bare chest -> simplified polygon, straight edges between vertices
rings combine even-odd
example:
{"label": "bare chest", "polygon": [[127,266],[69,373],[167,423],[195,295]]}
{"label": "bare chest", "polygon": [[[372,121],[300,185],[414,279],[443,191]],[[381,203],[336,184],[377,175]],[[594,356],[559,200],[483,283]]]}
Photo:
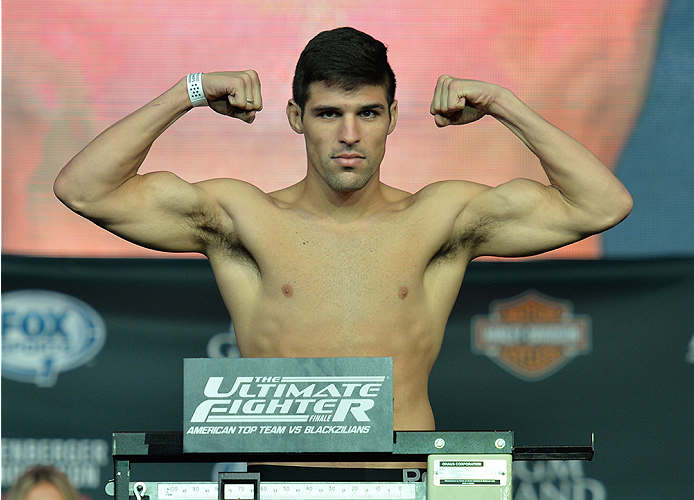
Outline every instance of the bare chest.
{"label": "bare chest", "polygon": [[284,225],[264,237],[264,251],[257,261],[268,287],[279,287],[285,296],[306,295],[316,298],[349,299],[360,302],[385,298],[403,298],[420,283],[432,251],[422,235],[405,226],[378,222],[347,227],[337,227],[309,221],[295,221]]}
{"label": "bare chest", "polygon": [[[422,367],[426,368],[440,342],[451,300],[456,297],[455,280],[442,280],[441,265],[431,271],[432,258],[441,247],[441,239],[411,218],[383,218],[358,224],[340,225],[286,215],[257,221],[249,232],[240,225],[239,236],[249,257],[246,262],[230,253],[214,254],[210,259],[223,297],[232,317],[240,346],[247,356],[335,356],[376,355],[409,357],[409,353],[428,353]],[[443,298],[441,290],[448,288],[452,291]]]}

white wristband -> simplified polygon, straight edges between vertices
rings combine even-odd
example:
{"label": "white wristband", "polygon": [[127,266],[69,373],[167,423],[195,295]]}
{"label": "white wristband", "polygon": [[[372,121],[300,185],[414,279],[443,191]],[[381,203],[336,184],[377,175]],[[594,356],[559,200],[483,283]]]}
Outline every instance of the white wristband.
{"label": "white wristband", "polygon": [[187,89],[191,103],[194,107],[207,106],[208,102],[205,96],[202,86],[202,73],[192,73],[187,76]]}

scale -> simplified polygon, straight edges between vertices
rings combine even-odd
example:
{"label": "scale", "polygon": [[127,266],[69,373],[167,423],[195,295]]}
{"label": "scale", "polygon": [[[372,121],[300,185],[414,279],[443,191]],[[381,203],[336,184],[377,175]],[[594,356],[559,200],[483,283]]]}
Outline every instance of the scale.
{"label": "scale", "polygon": [[[116,500],[510,500],[512,496],[512,460],[591,460],[594,454],[594,442],[587,446],[517,447],[513,445],[514,435],[512,431],[482,431],[436,432],[402,431],[394,432],[393,452],[357,453],[352,452],[284,454],[270,453],[183,453],[183,432],[142,432],[113,434],[114,479],[106,487],[106,492]],[[427,462],[427,473],[423,480],[396,482],[284,482],[262,481],[259,473],[219,472],[218,482],[180,482],[130,481],[130,463],[263,462],[294,462],[299,460],[305,462],[351,461],[358,462]]]}
{"label": "scale", "polygon": [[[392,358],[276,358],[208,359],[184,359],[184,431],[113,433],[114,480],[107,485],[106,492],[118,500],[510,500],[512,496],[512,460],[591,460],[593,455],[593,443],[587,447],[515,447],[513,431],[473,431],[465,432],[393,431]],[[273,482],[271,476],[261,478],[260,473],[220,472],[216,482],[153,482],[131,481],[131,462],[150,463],[238,462],[257,463],[321,463],[332,462],[373,463],[428,463],[425,475],[417,469],[403,469],[403,481],[391,482],[352,481],[346,472],[347,482],[312,480],[310,467],[302,471],[310,481]]]}

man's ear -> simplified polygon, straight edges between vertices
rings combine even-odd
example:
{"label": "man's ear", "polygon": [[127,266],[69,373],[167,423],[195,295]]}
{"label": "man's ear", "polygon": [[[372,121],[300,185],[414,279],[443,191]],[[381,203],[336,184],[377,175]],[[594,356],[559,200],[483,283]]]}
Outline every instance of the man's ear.
{"label": "man's ear", "polygon": [[299,134],[303,134],[302,111],[300,107],[296,103],[294,100],[289,100],[287,104],[286,111],[287,117],[289,121],[290,126],[295,132]]}
{"label": "man's ear", "polygon": [[390,124],[388,130],[388,135],[392,133],[394,131],[397,121],[398,111],[397,104],[397,100],[394,100],[390,107]]}

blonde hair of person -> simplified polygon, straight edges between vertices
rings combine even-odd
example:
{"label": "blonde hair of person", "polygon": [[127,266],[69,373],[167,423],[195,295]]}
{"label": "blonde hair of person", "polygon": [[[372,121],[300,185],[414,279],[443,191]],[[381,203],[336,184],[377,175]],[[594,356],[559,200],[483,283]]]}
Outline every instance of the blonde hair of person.
{"label": "blonde hair of person", "polygon": [[64,500],[80,500],[80,495],[70,482],[65,474],[52,465],[39,465],[27,469],[16,481],[8,493],[7,500],[24,500],[26,496],[32,488],[40,484],[47,483],[53,485],[62,495]]}

